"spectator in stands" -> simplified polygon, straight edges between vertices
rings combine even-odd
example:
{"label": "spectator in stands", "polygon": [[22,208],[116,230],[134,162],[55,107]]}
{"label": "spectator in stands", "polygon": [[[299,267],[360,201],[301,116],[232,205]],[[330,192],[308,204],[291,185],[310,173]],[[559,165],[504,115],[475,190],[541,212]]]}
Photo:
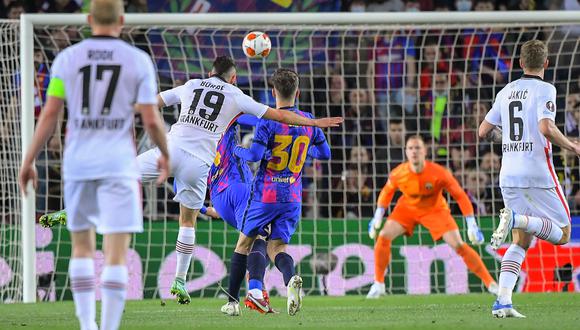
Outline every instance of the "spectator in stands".
{"label": "spectator in stands", "polygon": [[72,0],[57,0],[53,1],[49,1],[50,5],[46,12],[53,13],[80,13],[81,11],[81,7],[82,1],[76,2],[78,1]]}
{"label": "spectator in stands", "polygon": [[147,1],[148,0],[129,0],[125,11],[128,13],[146,13],[148,12]]}
{"label": "spectator in stands", "polygon": [[375,162],[376,166],[377,182],[379,186],[383,186],[386,181],[387,176],[396,166],[404,161],[404,147],[406,131],[404,122],[400,119],[391,119],[388,128],[388,142],[386,146],[378,149]]}
{"label": "spectator in stands", "polygon": [[345,2],[347,3],[346,7],[347,11],[358,13],[367,11],[366,10],[366,2],[363,0],[353,0],[349,2],[351,3]]}
{"label": "spectator in stands", "polygon": [[366,10],[370,12],[400,12],[405,10],[405,3],[401,0],[369,0],[367,5]]}
{"label": "spectator in stands", "polygon": [[491,202],[500,196],[492,196],[488,175],[480,171],[468,170],[465,174],[465,189],[472,203],[475,213],[479,215],[490,215],[495,213]]}
{"label": "spectator in stands", "polygon": [[[419,63],[420,72],[419,87],[421,97],[424,97],[432,87],[433,83],[433,76],[435,72],[450,72],[450,62],[443,56],[444,52],[442,52],[439,43],[439,37],[426,37],[421,53],[421,60]],[[457,81],[457,77],[452,73],[451,74],[450,86],[454,87]]]}
{"label": "spectator in stands", "polygon": [[371,46],[374,50],[370,55],[369,63],[367,71],[368,86],[374,91],[378,106],[379,113],[382,118],[389,118],[389,104],[398,104],[402,106],[404,86],[416,86],[416,56],[415,45],[411,31],[402,31],[391,31],[387,32],[383,35],[376,36],[374,41]]}
{"label": "spectator in stands", "polygon": [[35,78],[34,96],[35,102],[35,118],[38,118],[43,105],[46,98],[46,92],[50,80],[50,76],[47,64],[42,50],[38,49],[35,49],[34,54],[34,62],[36,75]]}
{"label": "spectator in stands", "polygon": [[353,89],[349,91],[349,103],[346,112],[345,122],[343,126],[344,138],[344,146],[355,145],[363,145],[368,147],[386,145],[386,138],[384,135],[384,126],[382,126],[381,121],[377,120],[376,116],[371,105],[370,95],[367,90],[361,89]]}
{"label": "spectator in stands", "polygon": [[474,8],[475,11],[494,11],[495,9],[495,1],[491,0],[476,0],[476,2]]}
{"label": "spectator in stands", "polygon": [[473,1],[471,0],[455,0],[455,8],[457,11],[464,12],[471,11],[473,7]]}
{"label": "spectator in stands", "polygon": [[501,165],[501,160],[499,155],[491,151],[485,153],[481,159],[480,165],[479,167],[480,171],[489,175],[490,181],[494,186],[499,186],[499,173]]}
{"label": "spectator in stands", "polygon": [[580,120],[580,93],[571,93],[566,97],[565,120],[565,131],[566,135],[574,137],[580,137],[580,132],[579,128]]}
{"label": "spectator in stands", "polygon": [[580,172],[579,159],[573,154],[562,149],[558,153],[554,153],[553,161],[556,174],[563,190],[565,195],[567,197],[570,209],[574,214],[578,212],[580,205]]}
{"label": "spectator in stands", "polygon": [[9,19],[20,19],[20,15],[24,14],[25,12],[25,7],[23,3],[19,1],[13,1],[9,3],[8,3],[6,7],[6,17]]}
{"label": "spectator in stands", "polygon": [[450,162],[449,166],[453,172],[462,171],[466,169],[475,169],[475,160],[474,156],[469,148],[465,148],[456,146],[457,147],[451,147],[450,154]]}

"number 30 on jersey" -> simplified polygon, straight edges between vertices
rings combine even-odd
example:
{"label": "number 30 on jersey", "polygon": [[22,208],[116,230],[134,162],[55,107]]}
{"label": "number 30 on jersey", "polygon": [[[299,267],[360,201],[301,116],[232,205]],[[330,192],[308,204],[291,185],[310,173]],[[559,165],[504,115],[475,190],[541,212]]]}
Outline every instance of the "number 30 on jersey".
{"label": "number 30 on jersey", "polygon": [[[310,142],[310,138],[307,136],[298,136],[293,141],[293,136],[287,135],[274,135],[274,141],[278,145],[272,149],[272,154],[273,160],[269,161],[267,168],[276,171],[282,171],[287,168],[293,173],[299,173],[304,165],[306,158],[308,149]],[[286,150],[291,143],[293,145],[289,154]]]}

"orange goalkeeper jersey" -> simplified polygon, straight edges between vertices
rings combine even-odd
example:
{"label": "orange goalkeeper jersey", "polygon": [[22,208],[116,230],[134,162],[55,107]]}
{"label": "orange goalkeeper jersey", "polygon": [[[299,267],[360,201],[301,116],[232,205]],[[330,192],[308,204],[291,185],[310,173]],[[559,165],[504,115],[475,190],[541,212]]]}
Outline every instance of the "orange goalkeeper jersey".
{"label": "orange goalkeeper jersey", "polygon": [[442,193],[443,189],[447,190],[458,203],[461,210],[464,216],[473,215],[474,213],[473,207],[467,195],[458,182],[448,170],[442,166],[432,162],[426,161],[424,169],[421,173],[415,173],[411,171],[410,163],[406,162],[401,164],[392,171],[386,184],[379,195],[378,202],[379,207],[387,208],[391,201],[396,190],[400,190],[403,194],[397,203],[402,203],[420,213],[431,210],[433,208],[443,208],[448,209],[448,205]]}

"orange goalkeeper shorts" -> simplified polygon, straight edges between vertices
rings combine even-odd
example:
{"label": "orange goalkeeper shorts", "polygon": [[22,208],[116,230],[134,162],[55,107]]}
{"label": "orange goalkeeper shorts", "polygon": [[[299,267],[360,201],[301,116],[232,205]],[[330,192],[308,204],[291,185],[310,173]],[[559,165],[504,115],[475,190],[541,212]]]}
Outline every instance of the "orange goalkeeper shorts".
{"label": "orange goalkeeper shorts", "polygon": [[455,220],[451,215],[449,208],[434,208],[422,210],[409,206],[404,203],[397,203],[393,211],[389,216],[388,219],[399,223],[405,230],[405,235],[412,236],[414,229],[417,224],[421,224],[428,229],[434,241],[439,240],[446,232],[459,229]]}

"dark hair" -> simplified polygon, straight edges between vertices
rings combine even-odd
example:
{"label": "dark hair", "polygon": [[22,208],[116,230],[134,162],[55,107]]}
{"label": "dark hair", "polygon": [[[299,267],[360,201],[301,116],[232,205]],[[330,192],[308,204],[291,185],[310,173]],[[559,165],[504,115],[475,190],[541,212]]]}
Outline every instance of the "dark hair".
{"label": "dark hair", "polygon": [[389,121],[389,125],[398,125],[403,124],[403,120],[398,118],[393,118],[395,119],[390,119]]}
{"label": "dark hair", "polygon": [[271,78],[271,82],[274,88],[279,95],[280,98],[285,99],[289,99],[293,98],[298,88],[299,81],[297,73],[291,69],[279,68],[274,73]]}
{"label": "dark hair", "polygon": [[213,63],[213,68],[214,74],[223,78],[224,74],[228,73],[231,69],[235,69],[236,67],[234,60],[231,57],[227,56],[218,56]]}

